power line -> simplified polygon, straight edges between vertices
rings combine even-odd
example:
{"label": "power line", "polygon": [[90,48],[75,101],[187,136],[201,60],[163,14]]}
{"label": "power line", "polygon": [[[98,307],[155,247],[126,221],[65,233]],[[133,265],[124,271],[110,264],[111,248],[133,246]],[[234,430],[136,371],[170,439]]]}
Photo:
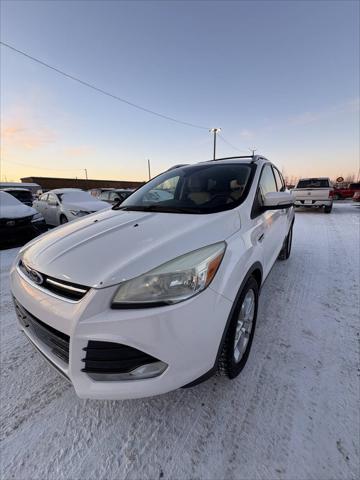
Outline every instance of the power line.
{"label": "power line", "polygon": [[27,53],[12,46],[7,43],[0,41],[0,44],[15,52],[22,55],[31,60],[58,73],[87,87],[112,98],[133,107],[148,113],[162,118],[173,122],[195,128],[208,130],[210,128],[203,126],[180,120],[149,109],[142,106],[129,101],[114,94],[113,94],[83,80],[61,70]]}
{"label": "power line", "polygon": [[231,143],[226,139],[225,139],[221,133],[219,133],[218,136],[223,142],[235,150],[239,151],[240,152],[245,152],[245,150],[242,150],[237,147]]}

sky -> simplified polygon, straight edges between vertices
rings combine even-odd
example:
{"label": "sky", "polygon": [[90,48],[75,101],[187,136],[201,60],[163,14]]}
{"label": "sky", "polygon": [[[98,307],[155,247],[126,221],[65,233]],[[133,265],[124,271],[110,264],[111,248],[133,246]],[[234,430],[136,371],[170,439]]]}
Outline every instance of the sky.
{"label": "sky", "polygon": [[289,177],[358,175],[359,165],[359,2],[355,1],[131,1],[11,1],[1,0],[1,41],[110,93],[149,109],[205,128],[196,128],[176,123],[134,108],[56,73],[1,45],[1,180],[16,181],[23,176],[56,176],[85,178],[85,167],[90,178],[133,180],[147,180],[147,158],[150,158],[153,176],[175,164],[203,161],[212,158],[212,136],[208,128],[222,127],[217,143],[217,157],[245,155],[254,147],[279,167]]}

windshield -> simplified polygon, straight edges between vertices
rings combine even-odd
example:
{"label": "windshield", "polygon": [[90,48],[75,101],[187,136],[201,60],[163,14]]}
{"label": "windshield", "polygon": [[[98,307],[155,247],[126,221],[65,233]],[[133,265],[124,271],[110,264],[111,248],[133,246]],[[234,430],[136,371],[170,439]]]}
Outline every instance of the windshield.
{"label": "windshield", "polygon": [[57,195],[61,202],[69,203],[86,202],[93,201],[97,201],[97,199],[87,192],[81,191],[68,191],[70,192],[66,192],[57,194]]}
{"label": "windshield", "polygon": [[329,182],[327,179],[323,179],[311,178],[313,179],[300,180],[296,188],[329,188]]}
{"label": "windshield", "polygon": [[193,213],[197,214],[212,213],[234,208],[245,199],[250,185],[250,178],[252,171],[252,165],[239,163],[235,164],[214,162],[214,164],[207,164],[183,167],[174,169],[158,176],[136,191],[123,202],[120,207],[113,207],[128,210],[144,210],[175,213]]}

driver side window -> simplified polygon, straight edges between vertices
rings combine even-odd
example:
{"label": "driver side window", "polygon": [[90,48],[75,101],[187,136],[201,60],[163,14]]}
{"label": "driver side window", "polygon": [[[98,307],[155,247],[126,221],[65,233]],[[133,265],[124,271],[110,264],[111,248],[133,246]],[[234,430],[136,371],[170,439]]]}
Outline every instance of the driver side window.
{"label": "driver side window", "polygon": [[273,167],[273,170],[276,181],[277,187],[279,189],[277,190],[282,192],[286,190],[285,182],[282,175],[281,174],[277,169],[278,168]]}
{"label": "driver side window", "polygon": [[267,164],[263,169],[260,178],[257,190],[255,197],[252,211],[251,218],[254,218],[262,213],[263,199],[264,195],[271,192],[277,192],[277,187],[275,179],[271,165]]}

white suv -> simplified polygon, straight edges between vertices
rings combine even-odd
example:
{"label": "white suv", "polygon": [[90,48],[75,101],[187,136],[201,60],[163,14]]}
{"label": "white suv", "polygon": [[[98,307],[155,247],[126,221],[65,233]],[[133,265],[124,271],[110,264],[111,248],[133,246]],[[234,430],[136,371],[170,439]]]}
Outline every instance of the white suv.
{"label": "white suv", "polygon": [[[150,396],[198,383],[219,370],[231,379],[238,375],[247,361],[254,334],[260,288],[277,258],[287,259],[290,254],[294,217],[293,200],[279,171],[266,158],[256,156],[229,158],[176,168],[157,176],[135,192],[120,205],[62,226],[27,244],[20,252],[11,270],[11,286],[20,327],[32,343],[54,367],[71,381],[78,395],[83,398],[120,399]],[[151,193],[160,191],[167,192],[163,197]]]}

